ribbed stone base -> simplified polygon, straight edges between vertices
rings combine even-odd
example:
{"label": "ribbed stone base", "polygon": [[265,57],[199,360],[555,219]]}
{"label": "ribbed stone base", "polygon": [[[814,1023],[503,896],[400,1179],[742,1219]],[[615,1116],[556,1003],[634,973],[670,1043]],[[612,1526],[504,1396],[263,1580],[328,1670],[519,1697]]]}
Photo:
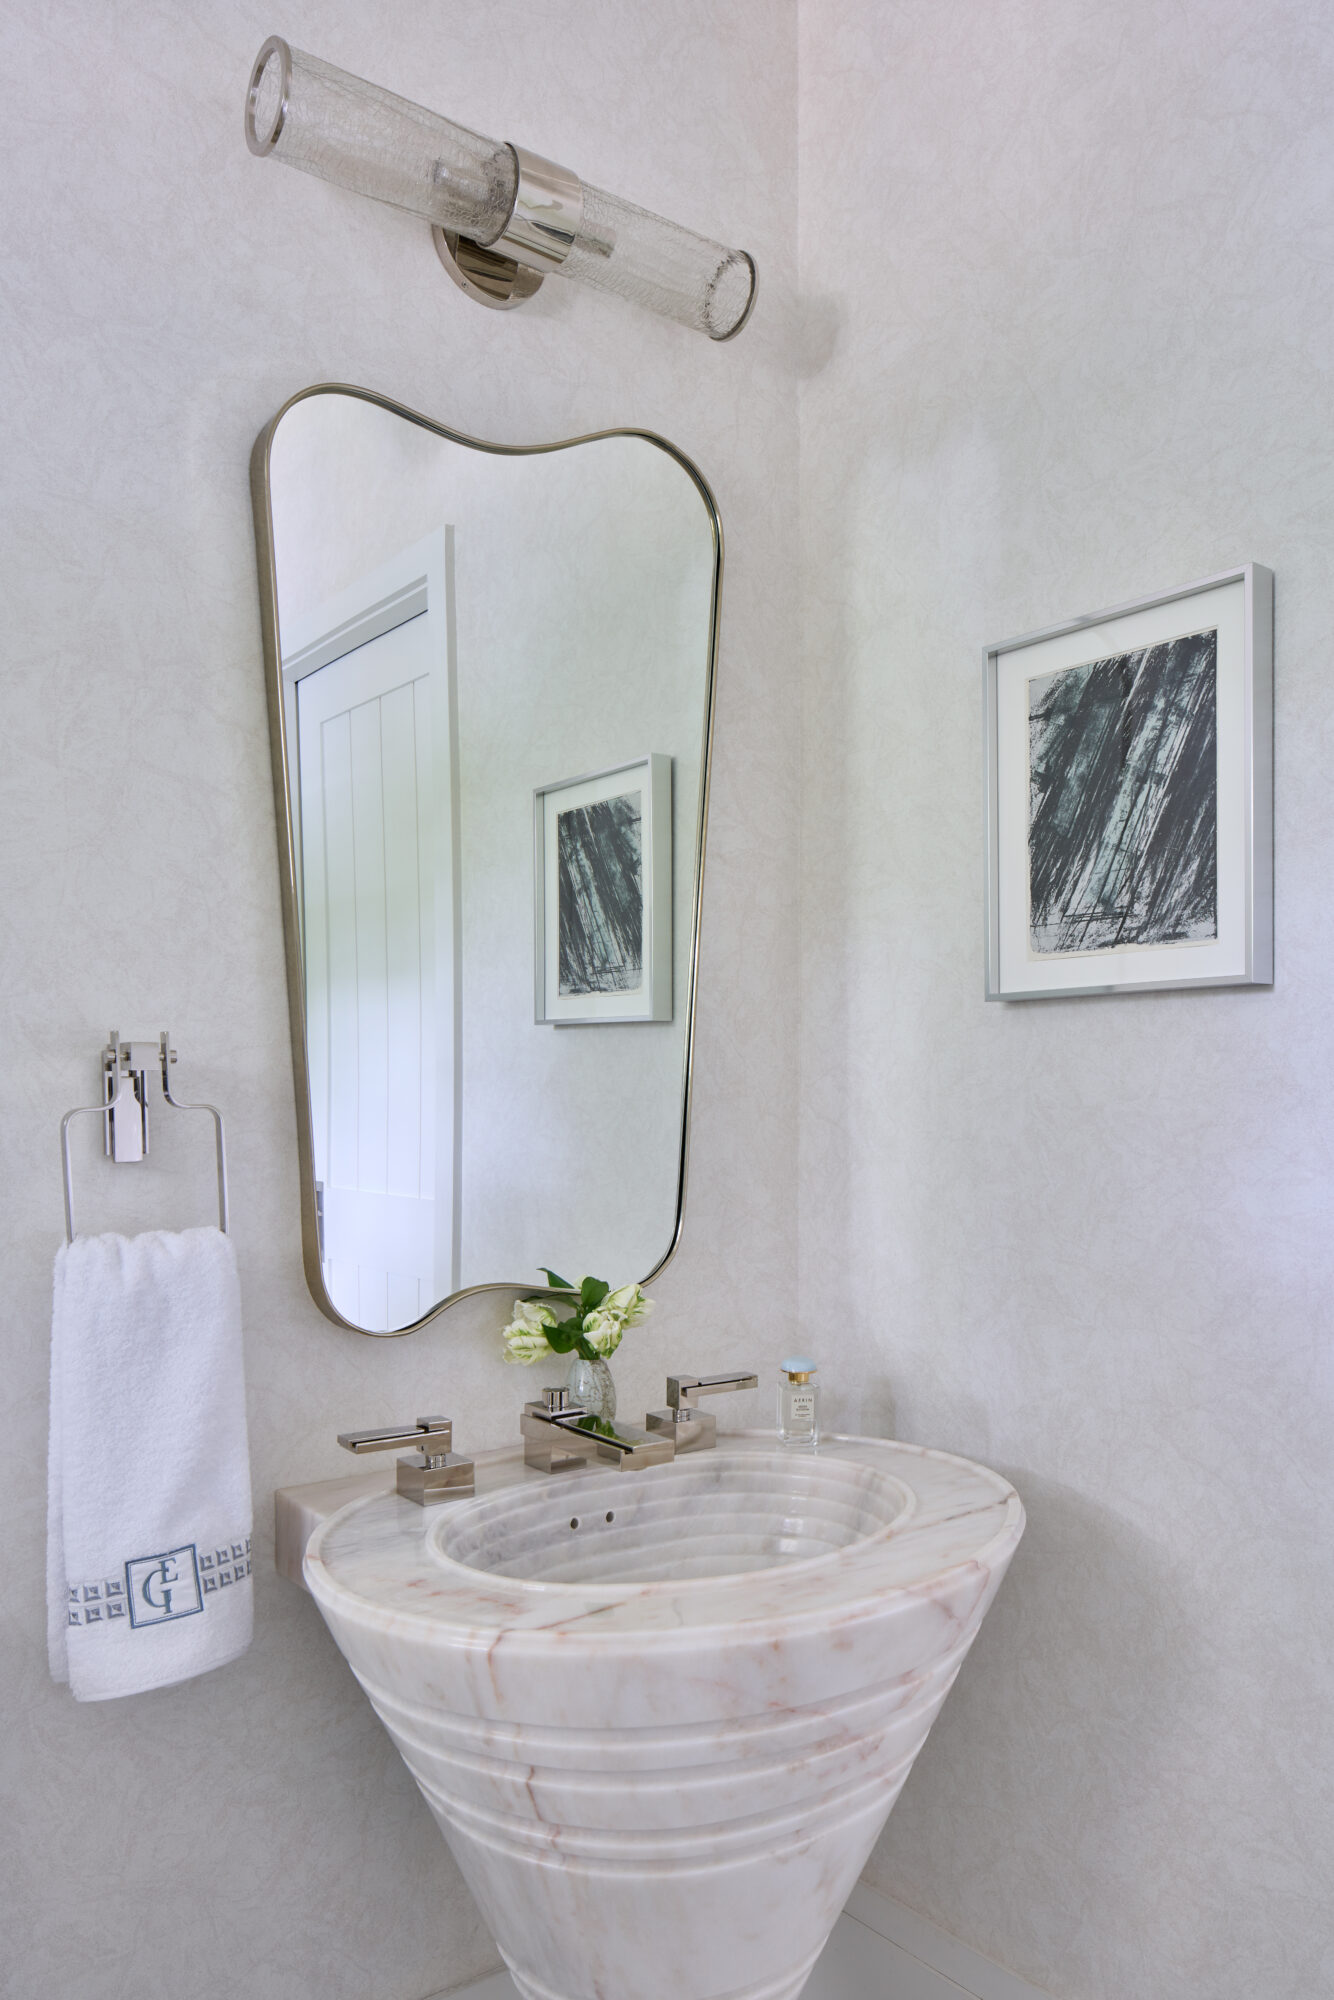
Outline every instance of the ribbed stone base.
{"label": "ribbed stone base", "polygon": [[830,1440],[817,1458],[795,1459],[756,1437],[634,1475],[593,1470],[552,1480],[517,1464],[478,1469],[478,1496],[426,1523],[392,1495],[336,1514],[311,1542],[305,1571],[340,1646],[423,1793],[524,2000],[797,2000],[848,1898],[987,1609],[1023,1525],[1018,1497],[995,1475],[944,1454],[871,1441]]}

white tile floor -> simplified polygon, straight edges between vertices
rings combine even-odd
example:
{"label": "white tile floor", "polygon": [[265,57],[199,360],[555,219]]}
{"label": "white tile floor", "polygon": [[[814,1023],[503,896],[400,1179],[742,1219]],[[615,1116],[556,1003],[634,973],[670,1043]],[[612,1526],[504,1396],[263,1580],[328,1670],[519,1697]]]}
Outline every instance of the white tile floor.
{"label": "white tile floor", "polygon": [[976,1996],[879,1935],[846,1913],[839,1921],[807,1985],[801,2000],[976,2000]]}

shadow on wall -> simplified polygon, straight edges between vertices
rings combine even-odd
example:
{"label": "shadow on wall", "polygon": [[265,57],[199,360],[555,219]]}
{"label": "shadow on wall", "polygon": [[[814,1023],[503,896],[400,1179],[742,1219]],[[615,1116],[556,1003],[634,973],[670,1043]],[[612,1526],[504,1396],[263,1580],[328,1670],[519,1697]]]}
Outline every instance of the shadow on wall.
{"label": "shadow on wall", "polygon": [[807,294],[797,299],[795,309],[794,365],[799,379],[809,379],[820,374],[831,362],[837,349],[844,316],[840,302],[828,296]]}
{"label": "shadow on wall", "polygon": [[[1127,1940],[1146,1937],[1165,1919],[1158,1902],[1183,1902],[1170,1922],[1189,1922],[1189,1861],[1173,1831],[1183,1788],[1177,1767],[1178,1717],[1201,1668],[1190,1587],[1173,1576],[1157,1546],[1127,1521],[1067,1487],[1006,1465],[1028,1511],[1028,1527],[1012,1568],[865,1872],[868,1880],[1025,1977],[1058,1994],[1085,1989],[1090,1970],[1080,1941],[1090,1881]],[[933,1889],[941,1881],[969,1884],[964,1906],[942,1907]],[[1016,1845],[1014,1827],[1040,1827],[1040,1842]],[[1144,1993],[1152,1991],[1152,1966],[1146,1963]]]}
{"label": "shadow on wall", "polygon": [[[833,1372],[834,1380],[829,1386],[822,1384],[821,1427],[825,1433],[888,1439],[898,1438],[896,1405],[892,1377],[877,1370],[869,1360],[853,1372],[840,1368]],[[850,1372],[853,1378],[851,1387],[843,1378]],[[773,1422],[767,1413],[763,1421]]]}

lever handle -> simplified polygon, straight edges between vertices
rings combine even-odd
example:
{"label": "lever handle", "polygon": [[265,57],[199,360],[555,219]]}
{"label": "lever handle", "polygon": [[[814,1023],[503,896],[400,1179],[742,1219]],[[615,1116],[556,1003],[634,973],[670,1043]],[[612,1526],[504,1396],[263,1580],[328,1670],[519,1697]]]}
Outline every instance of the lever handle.
{"label": "lever handle", "polygon": [[687,1375],[667,1377],[667,1402],[672,1409],[691,1408],[691,1399],[701,1395],[721,1393],[727,1391],[758,1388],[758,1377],[752,1373],[730,1373],[702,1377]]}
{"label": "lever handle", "polygon": [[452,1419],[443,1415],[417,1418],[412,1426],[383,1427],[373,1430],[338,1434],[338,1444],[354,1454],[399,1448],[405,1445],[426,1449],[426,1439],[431,1441],[435,1451],[448,1450],[452,1441]]}
{"label": "lever handle", "polygon": [[338,1444],[354,1454],[395,1449],[405,1445],[419,1447],[418,1458],[401,1457],[397,1464],[396,1493],[422,1507],[469,1496],[475,1492],[475,1469],[473,1460],[452,1454],[452,1419],[438,1415],[417,1418],[412,1426],[391,1426],[365,1431],[338,1434]]}

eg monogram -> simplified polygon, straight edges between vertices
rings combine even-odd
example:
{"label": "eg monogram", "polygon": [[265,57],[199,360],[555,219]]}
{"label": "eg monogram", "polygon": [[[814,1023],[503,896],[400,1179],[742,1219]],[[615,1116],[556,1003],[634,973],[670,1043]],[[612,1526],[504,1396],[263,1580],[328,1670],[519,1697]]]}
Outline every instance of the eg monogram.
{"label": "eg monogram", "polygon": [[185,1545],[169,1552],[126,1562],[126,1577],[131,1623],[135,1627],[166,1622],[202,1611],[203,1605],[195,1545]]}

